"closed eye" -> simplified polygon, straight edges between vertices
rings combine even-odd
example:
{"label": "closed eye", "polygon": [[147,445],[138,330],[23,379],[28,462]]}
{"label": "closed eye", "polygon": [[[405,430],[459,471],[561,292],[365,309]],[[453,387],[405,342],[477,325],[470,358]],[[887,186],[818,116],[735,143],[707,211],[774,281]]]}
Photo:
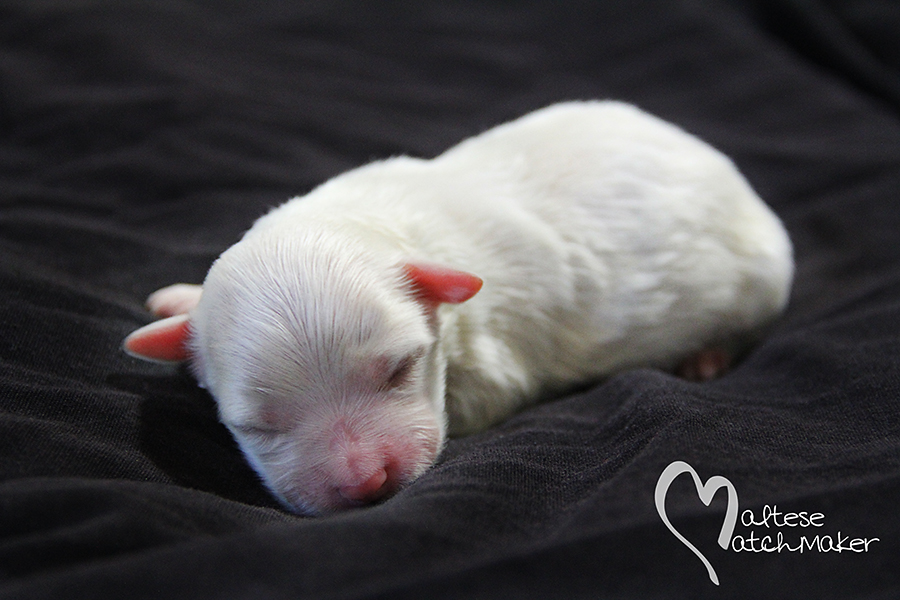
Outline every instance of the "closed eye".
{"label": "closed eye", "polygon": [[277,435],[283,432],[274,429],[249,425],[237,425],[233,424],[228,426],[235,431],[245,435],[264,436],[270,436]]}
{"label": "closed eye", "polygon": [[386,389],[396,389],[405,386],[412,378],[418,361],[425,352],[420,350],[407,355],[393,365],[393,367],[383,386]]}
{"label": "closed eye", "polygon": [[396,366],[387,381],[387,388],[398,388],[405,384],[409,379],[415,362],[413,356],[407,356]]}

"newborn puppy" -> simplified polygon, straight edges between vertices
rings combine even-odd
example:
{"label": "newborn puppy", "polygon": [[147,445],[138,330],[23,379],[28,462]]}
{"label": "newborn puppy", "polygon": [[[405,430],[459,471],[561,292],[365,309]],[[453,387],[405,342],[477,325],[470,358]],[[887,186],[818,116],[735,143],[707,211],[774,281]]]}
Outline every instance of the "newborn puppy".
{"label": "newborn puppy", "polygon": [[551,106],[462,142],[434,159],[394,158],[352,170],[268,213],[213,264],[202,286],[176,285],[156,292],[147,302],[155,315],[170,317],[134,332],[124,343],[129,353],[156,360],[189,360],[198,379],[218,402],[219,415],[267,486],[289,509],[306,514],[325,513],[382,499],[422,474],[436,459],[447,436],[480,431],[532,403],[576,385],[634,367],[658,367],[706,378],[727,366],[724,351],[754,337],[782,311],[788,299],[793,270],[792,249],[783,226],[724,155],[672,125],[618,102],[573,102]]}

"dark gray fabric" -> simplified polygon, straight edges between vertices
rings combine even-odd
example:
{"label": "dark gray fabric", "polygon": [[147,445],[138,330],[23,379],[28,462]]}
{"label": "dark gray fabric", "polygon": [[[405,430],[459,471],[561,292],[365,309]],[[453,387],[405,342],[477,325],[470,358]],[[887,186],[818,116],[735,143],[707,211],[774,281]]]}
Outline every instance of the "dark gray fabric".
{"label": "dark gray fabric", "polygon": [[[0,598],[894,598],[900,596],[900,245],[900,43],[897,5],[888,0],[548,2],[298,2],[42,0],[0,5]],[[121,338],[150,319],[141,304],[149,292],[175,281],[200,282],[213,259],[267,209],[355,165],[401,153],[427,157],[474,133],[556,100],[612,97],[634,103],[699,135],[732,156],[758,191],[783,218],[794,240],[798,270],[793,302],[770,336],[733,371],[717,381],[696,385],[653,370],[632,371],[529,411],[486,433],[450,442],[436,468],[383,505],[317,520],[283,513],[262,487],[216,418],[214,404],[183,369],[143,364],[119,352]],[[740,515],[727,551],[715,544],[726,513],[725,489],[706,507],[687,473],[668,488],[665,514],[709,561],[721,584],[713,585],[701,560],[665,527],[653,500],[660,475],[673,461],[686,461],[704,482],[718,474],[738,492]],[[840,547],[753,553],[751,538],[779,535],[793,548],[804,538]],[[821,513],[821,527],[780,525],[772,507],[783,513]],[[867,553],[845,549],[855,538],[870,540]]]}

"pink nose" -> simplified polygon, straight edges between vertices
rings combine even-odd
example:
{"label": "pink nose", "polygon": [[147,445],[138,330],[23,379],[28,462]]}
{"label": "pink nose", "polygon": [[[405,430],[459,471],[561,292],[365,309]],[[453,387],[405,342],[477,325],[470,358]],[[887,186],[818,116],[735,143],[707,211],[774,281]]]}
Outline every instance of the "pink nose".
{"label": "pink nose", "polygon": [[348,500],[369,502],[376,500],[385,494],[387,490],[385,485],[388,478],[386,470],[382,468],[379,469],[367,479],[359,484],[342,486],[339,489],[341,496]]}

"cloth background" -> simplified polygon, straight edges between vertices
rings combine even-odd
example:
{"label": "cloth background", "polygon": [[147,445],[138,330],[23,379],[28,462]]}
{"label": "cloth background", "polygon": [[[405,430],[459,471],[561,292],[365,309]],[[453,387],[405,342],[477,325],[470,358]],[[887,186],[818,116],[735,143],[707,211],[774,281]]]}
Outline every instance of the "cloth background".
{"label": "cloth background", "polygon": [[[0,598],[897,598],[900,594],[900,202],[900,10],[892,0],[651,0],[330,2],[205,0],[6,0],[0,4]],[[435,468],[395,497],[376,507],[313,520],[287,514],[268,496],[217,419],[214,404],[183,369],[141,363],[119,351],[122,337],[151,319],[141,304],[150,291],[174,282],[200,282],[213,259],[268,209],[348,168],[391,155],[433,156],[463,138],[557,100],[611,98],[632,102],[691,131],[729,154],[784,221],[796,246],[797,278],[790,308],[768,338],[727,376],[698,385],[650,369],[629,372],[526,412],[483,434],[450,442]],[[876,539],[867,551],[741,552],[715,544],[726,513],[725,490],[704,506],[689,474],[676,478],[664,501],[669,521],[709,559],[721,583],[714,586],[700,560],[665,527],[654,503],[657,480],[673,461],[689,462],[703,482],[718,474],[737,491],[741,513],[762,520],[766,510],[823,514],[822,527],[747,526],[739,519],[732,540],[779,533],[795,547],[801,535]]]}

